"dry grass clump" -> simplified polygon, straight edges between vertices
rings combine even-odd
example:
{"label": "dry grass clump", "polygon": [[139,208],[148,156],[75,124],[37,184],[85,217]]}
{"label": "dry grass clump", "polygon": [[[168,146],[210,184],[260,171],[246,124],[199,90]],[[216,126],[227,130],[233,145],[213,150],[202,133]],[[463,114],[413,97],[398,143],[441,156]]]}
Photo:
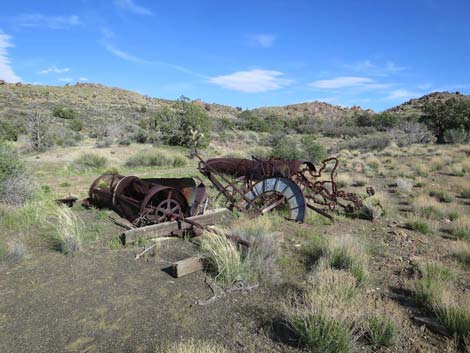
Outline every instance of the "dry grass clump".
{"label": "dry grass clump", "polygon": [[466,267],[470,267],[470,243],[469,243],[465,241],[459,241],[454,245],[453,254],[454,256],[462,265]]}
{"label": "dry grass clump", "polygon": [[365,323],[365,327],[366,335],[368,339],[372,344],[376,346],[380,346],[389,347],[394,345],[397,339],[398,335],[398,327],[393,318],[389,316],[382,314],[373,313],[366,318]]}
{"label": "dry grass clump", "polygon": [[363,207],[360,211],[360,217],[371,220],[379,219],[382,216],[389,215],[393,213],[394,207],[389,197],[385,193],[381,192],[376,192],[374,195],[366,199],[363,203]]}
{"label": "dry grass clump", "polygon": [[422,277],[414,281],[413,286],[415,299],[424,306],[433,307],[441,303],[449,284],[455,278],[455,274],[452,271],[436,262],[430,262],[419,265],[419,269]]}
{"label": "dry grass clump", "polygon": [[461,197],[464,198],[470,198],[470,182],[466,181],[468,182],[462,182],[458,184],[457,189],[460,194]]}
{"label": "dry grass clump", "polygon": [[329,251],[326,257],[326,261],[332,268],[349,271],[355,278],[358,284],[364,284],[368,278],[368,256],[362,244],[351,236],[334,237],[329,246]]}
{"label": "dry grass clump", "polygon": [[348,186],[352,184],[353,183],[352,179],[350,175],[346,173],[341,173],[343,174],[338,174],[336,177],[336,182],[339,188],[343,188]]}
{"label": "dry grass clump", "polygon": [[136,153],[127,159],[126,166],[131,167],[156,167],[160,166],[175,167],[184,167],[187,163],[187,158],[179,154],[171,154],[156,150],[144,150]]}
{"label": "dry grass clump", "polygon": [[441,189],[440,190],[436,190],[430,191],[429,195],[432,197],[433,197],[442,203],[449,203],[453,201],[453,197],[448,191]]}
{"label": "dry grass clump", "polygon": [[105,168],[108,162],[106,158],[95,153],[85,153],[72,162],[72,168],[79,172],[84,172],[90,170],[99,170]]}
{"label": "dry grass clump", "polygon": [[161,345],[156,349],[156,353],[228,353],[228,351],[223,347],[217,344],[206,341],[196,341],[192,339],[191,340],[176,342],[168,343]]}
{"label": "dry grass clump", "polygon": [[55,230],[55,231],[52,235],[53,246],[65,254],[72,254],[80,250],[82,245],[82,241],[84,237],[83,230],[83,224],[69,208],[65,206],[57,206],[56,210],[53,213],[54,221],[51,223]]}
{"label": "dry grass clump", "polygon": [[299,295],[292,295],[284,308],[286,318],[292,328],[298,336],[302,344],[312,351],[320,353],[348,353],[354,348],[361,326],[358,306],[356,282],[355,278],[349,273],[328,268],[320,268],[312,276],[304,292]]}
{"label": "dry grass clump", "polygon": [[[451,299],[448,295],[440,304],[435,307],[435,311],[438,318],[451,334],[461,340],[470,338],[470,300],[467,296],[461,303]],[[468,342],[464,343],[468,345]]]}
{"label": "dry grass clump", "polygon": [[367,166],[371,169],[375,171],[377,171],[382,165],[381,160],[374,156],[369,156],[365,161]]}
{"label": "dry grass clump", "polygon": [[431,228],[430,224],[424,221],[419,217],[415,216],[417,215],[412,215],[407,219],[405,223],[405,227],[411,230],[413,230],[423,234],[427,234],[431,232]]}
{"label": "dry grass clump", "polygon": [[466,214],[466,216],[460,218],[453,222],[450,229],[451,234],[458,238],[458,239],[465,240],[470,240],[470,216]]}
{"label": "dry grass clump", "polygon": [[[238,281],[255,281],[261,278],[275,280],[278,274],[279,238],[281,233],[276,233],[271,230],[272,222],[264,220],[257,224],[246,225],[231,229],[230,234],[247,241],[251,242],[252,246],[248,248],[240,248],[224,234],[208,233],[204,238],[201,245],[202,250],[207,253],[209,262],[216,275],[216,279],[224,285],[229,287]],[[266,217],[259,217],[260,220]]]}
{"label": "dry grass clump", "polygon": [[416,214],[427,219],[438,219],[442,218],[443,214],[442,210],[442,206],[436,199],[425,194],[422,193],[413,198],[412,207]]}
{"label": "dry grass clump", "polygon": [[18,262],[24,257],[27,251],[27,250],[24,244],[20,242],[12,242],[8,243],[6,247],[4,249],[1,245],[0,248],[0,260],[11,264]]}
{"label": "dry grass clump", "polygon": [[365,186],[368,182],[368,178],[364,177],[360,175],[355,175],[352,180],[353,180],[351,185],[353,186],[360,187]]}
{"label": "dry grass clump", "polygon": [[430,169],[428,165],[423,163],[419,163],[419,162],[414,165],[414,169],[416,173],[416,175],[422,177],[426,177],[429,175],[430,171]]}
{"label": "dry grass clump", "polygon": [[440,171],[446,166],[452,162],[452,158],[446,156],[446,157],[439,156],[437,157],[433,157],[429,162],[429,166],[431,171]]}

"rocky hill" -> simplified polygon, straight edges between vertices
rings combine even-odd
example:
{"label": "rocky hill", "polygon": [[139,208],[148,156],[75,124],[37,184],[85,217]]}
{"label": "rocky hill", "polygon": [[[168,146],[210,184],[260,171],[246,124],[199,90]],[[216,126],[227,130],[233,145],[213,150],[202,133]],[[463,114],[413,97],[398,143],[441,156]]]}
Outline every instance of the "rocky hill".
{"label": "rocky hill", "polygon": [[445,101],[452,98],[463,99],[470,99],[470,95],[463,95],[459,92],[451,93],[453,92],[434,92],[423,96],[419,98],[412,99],[395,107],[389,109],[386,111],[398,113],[407,116],[414,115],[418,115],[422,114],[423,110],[425,104],[430,103],[437,101]]}

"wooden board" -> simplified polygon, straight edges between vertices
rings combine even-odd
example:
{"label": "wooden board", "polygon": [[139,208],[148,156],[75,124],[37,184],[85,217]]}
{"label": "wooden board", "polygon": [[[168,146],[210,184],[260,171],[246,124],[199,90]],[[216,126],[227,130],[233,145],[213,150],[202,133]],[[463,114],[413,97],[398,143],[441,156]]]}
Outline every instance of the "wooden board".
{"label": "wooden board", "polygon": [[204,266],[204,257],[195,256],[173,263],[171,267],[171,273],[174,277],[178,278],[195,272],[203,270]]}
{"label": "wooden board", "polygon": [[[123,244],[131,243],[140,238],[145,239],[155,237],[166,236],[175,231],[186,229],[190,229],[192,226],[186,222],[180,221],[172,221],[139,228],[135,228],[124,232],[120,237]],[[218,209],[208,211],[203,215],[188,217],[187,219],[205,226],[220,223],[232,216],[231,211],[226,208],[220,208]]]}

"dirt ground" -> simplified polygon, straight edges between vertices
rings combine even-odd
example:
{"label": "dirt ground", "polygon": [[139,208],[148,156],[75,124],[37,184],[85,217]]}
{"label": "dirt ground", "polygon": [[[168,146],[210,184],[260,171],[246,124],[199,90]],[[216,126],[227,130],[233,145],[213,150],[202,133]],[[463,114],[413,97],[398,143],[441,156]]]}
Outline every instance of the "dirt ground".
{"label": "dirt ground", "polygon": [[[309,269],[299,249],[306,240],[298,235],[300,230],[327,236],[350,234],[367,243],[371,254],[370,269],[372,276],[367,288],[368,296],[374,300],[383,300],[400,319],[400,338],[395,346],[390,348],[377,348],[363,345],[361,351],[402,352],[452,352],[451,340],[414,319],[430,315],[410,299],[409,282],[415,273],[419,260],[438,260],[456,271],[459,292],[470,291],[470,272],[457,264],[451,254],[451,248],[455,241],[445,233],[445,223],[432,235],[426,235],[404,228],[402,218],[409,210],[409,201],[396,192],[395,177],[374,177],[369,180],[375,188],[389,195],[396,208],[396,213],[373,222],[364,220],[339,217],[336,223],[296,224],[285,221],[279,229],[283,234],[284,264],[280,281],[263,283],[256,290],[227,294],[209,305],[197,305],[196,300],[211,298],[212,292],[206,281],[212,277],[205,272],[198,272],[176,280],[164,270],[169,264],[197,253],[197,247],[189,241],[178,239],[165,241],[158,249],[156,256],[136,261],[134,257],[143,247],[112,249],[106,244],[122,230],[106,219],[103,237],[73,256],[67,256],[42,246],[34,247],[25,259],[16,264],[0,267],[0,352],[155,352],[155,347],[162,342],[191,338],[208,340],[222,343],[232,352],[298,352],[302,350],[282,342],[276,332],[276,319],[279,314],[279,304],[286,295],[304,280]],[[44,174],[43,181],[54,188],[56,192],[78,192],[82,197],[86,192],[86,187],[93,179],[94,175],[76,176],[52,176]],[[435,173],[430,181],[438,185],[449,185],[458,177]],[[455,202],[469,214],[470,206],[468,200],[456,198]],[[66,180],[75,185],[61,189],[58,184]],[[87,219],[87,210],[79,211],[79,215]],[[468,175],[458,180],[470,180]]]}

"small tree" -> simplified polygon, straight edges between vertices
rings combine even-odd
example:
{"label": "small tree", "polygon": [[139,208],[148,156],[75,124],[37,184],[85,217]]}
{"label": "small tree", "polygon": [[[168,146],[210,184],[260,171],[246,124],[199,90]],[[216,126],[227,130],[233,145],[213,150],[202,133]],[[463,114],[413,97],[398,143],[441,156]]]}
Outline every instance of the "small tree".
{"label": "small tree", "polygon": [[425,104],[424,109],[424,114],[421,118],[420,121],[427,125],[430,129],[434,131],[438,143],[445,143],[445,131],[452,129],[470,131],[470,100],[452,98],[445,101],[436,101]]}
{"label": "small tree", "polygon": [[46,146],[47,138],[49,135],[51,119],[49,115],[38,113],[40,112],[36,111],[32,114],[27,117],[27,121],[28,131],[32,148],[37,151],[43,150]]}

